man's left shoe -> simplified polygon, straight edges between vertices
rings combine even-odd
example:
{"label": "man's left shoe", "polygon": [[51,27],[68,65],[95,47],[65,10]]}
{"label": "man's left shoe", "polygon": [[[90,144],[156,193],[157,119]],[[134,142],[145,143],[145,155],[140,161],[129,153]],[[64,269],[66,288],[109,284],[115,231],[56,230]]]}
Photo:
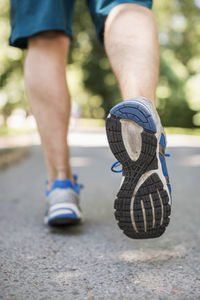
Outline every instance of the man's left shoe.
{"label": "man's left shoe", "polygon": [[119,226],[128,237],[137,239],[154,238],[158,237],[163,234],[170,220],[171,204],[171,188],[165,159],[166,137],[158,115],[151,101],[143,97],[137,97],[130,100],[122,102],[112,108],[107,118],[106,127],[108,141],[112,152],[118,161],[113,165],[112,170],[120,164],[122,167],[122,182],[114,204],[115,210],[115,215]]}
{"label": "man's left shoe", "polygon": [[74,184],[70,179],[62,180],[57,180],[59,179],[54,180],[51,190],[46,190],[46,211],[44,220],[45,224],[53,226],[61,226],[66,225],[77,224],[82,221],[82,212],[80,206],[79,199],[80,189],[83,186],[77,183],[77,176],[74,176]]}

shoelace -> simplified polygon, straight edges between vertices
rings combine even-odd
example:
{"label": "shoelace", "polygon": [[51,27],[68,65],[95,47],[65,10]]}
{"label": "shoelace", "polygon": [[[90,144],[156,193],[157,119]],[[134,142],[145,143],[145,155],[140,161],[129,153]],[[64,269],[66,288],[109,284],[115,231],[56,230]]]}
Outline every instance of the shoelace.
{"label": "shoelace", "polygon": [[[114,163],[113,164],[111,167],[111,171],[115,173],[121,173],[123,171],[122,168],[119,170],[115,169],[117,168],[122,165],[121,164],[119,161],[117,161]],[[170,157],[171,155],[169,153],[165,153],[165,157]]]}
{"label": "shoelace", "polygon": [[80,184],[76,181],[78,180],[78,176],[77,175],[73,175],[75,183],[78,193],[80,192],[80,190],[84,188],[84,185],[82,184]]}
{"label": "shoelace", "polygon": [[121,173],[122,172],[122,168],[121,170],[118,170],[114,169],[118,167],[122,165],[121,164],[119,161],[117,161],[114,163],[113,164],[111,167],[111,171],[117,173]]}

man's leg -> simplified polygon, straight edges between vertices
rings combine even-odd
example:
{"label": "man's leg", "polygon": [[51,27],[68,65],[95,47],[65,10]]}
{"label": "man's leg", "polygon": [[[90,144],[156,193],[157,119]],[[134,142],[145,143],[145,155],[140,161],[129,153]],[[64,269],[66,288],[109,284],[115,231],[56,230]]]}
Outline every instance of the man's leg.
{"label": "man's leg", "polygon": [[[138,239],[158,237],[163,234],[169,222],[171,208],[171,191],[165,158],[165,151],[166,143],[165,134],[158,115],[155,108],[155,94],[158,77],[159,56],[157,27],[153,15],[149,9],[135,4],[121,4],[112,9],[106,20],[105,29],[105,45],[106,51],[119,84],[123,100],[131,100],[122,102],[112,108],[107,118],[106,127],[108,140],[111,150],[118,161],[121,163],[123,172],[122,183],[115,202],[115,215],[119,226],[127,236]],[[114,167],[115,163],[111,169],[115,171]]]}
{"label": "man's leg", "polygon": [[65,70],[67,57],[70,41],[68,37],[61,32],[57,31],[47,31],[29,38],[28,45],[28,50],[25,63],[25,77],[26,87],[31,108],[37,122],[48,171],[48,181],[49,179],[48,189],[50,188],[54,179],[69,179],[73,180],[69,164],[69,151],[67,143],[67,135],[70,113],[70,98],[66,80],[66,74]]}
{"label": "man's leg", "polygon": [[155,19],[152,12],[148,8],[135,4],[121,4],[114,7],[111,11],[106,20],[104,37],[105,47],[110,62],[119,84],[123,100],[129,99],[135,96],[143,96],[149,98],[155,105],[155,92],[158,79],[159,59],[158,34]]}

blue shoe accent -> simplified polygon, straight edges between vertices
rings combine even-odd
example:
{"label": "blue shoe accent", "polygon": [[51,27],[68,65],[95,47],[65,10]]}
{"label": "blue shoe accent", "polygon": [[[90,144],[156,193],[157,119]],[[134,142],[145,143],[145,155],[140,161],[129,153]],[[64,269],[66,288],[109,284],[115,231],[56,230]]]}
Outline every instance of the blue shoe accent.
{"label": "blue shoe accent", "polygon": [[[161,163],[162,169],[164,175],[167,179],[169,178],[168,171],[167,167],[166,162],[165,156],[169,157],[171,155],[167,153],[166,155],[164,152],[164,157],[163,154],[159,153],[159,158]],[[160,144],[162,147],[165,152],[166,145],[165,137],[163,133],[161,133]],[[172,198],[171,191],[171,186],[168,182],[167,184],[168,189],[169,191],[171,199]]]}
{"label": "blue shoe accent", "polygon": [[154,133],[156,133],[157,132],[155,123],[153,117],[145,105],[141,104],[139,101],[133,100],[135,101],[128,101],[122,102],[115,106],[110,110],[110,114],[123,119],[128,119],[132,120],[145,129],[146,129]]}
{"label": "blue shoe accent", "polygon": [[160,143],[163,148],[165,149],[166,145],[165,138],[163,133],[161,133]]}
{"label": "blue shoe accent", "polygon": [[172,201],[172,192],[171,185],[169,184],[167,184],[167,188],[168,187],[171,198]]}
{"label": "blue shoe accent", "polygon": [[55,220],[64,219],[68,220],[66,219],[70,220],[68,219],[73,220],[77,220],[77,217],[75,213],[72,215],[73,214],[68,215],[70,214],[61,214],[57,216],[52,217],[54,218],[49,217],[48,220],[48,222],[57,221]]}
{"label": "blue shoe accent", "polygon": [[[58,179],[54,180],[53,184],[50,190],[45,190],[47,191],[45,193],[47,197],[54,189],[58,188],[62,189],[66,189],[69,188],[73,190],[78,194],[80,194],[80,191],[83,186],[84,185],[78,184],[77,179],[78,181],[78,176],[76,175],[74,175],[74,179],[75,183],[74,185],[70,179],[62,180]],[[48,181],[47,182],[48,184]]]}
{"label": "blue shoe accent", "polygon": [[160,154],[159,155],[160,160],[162,168],[162,169],[164,176],[168,176],[168,172],[165,158]]}

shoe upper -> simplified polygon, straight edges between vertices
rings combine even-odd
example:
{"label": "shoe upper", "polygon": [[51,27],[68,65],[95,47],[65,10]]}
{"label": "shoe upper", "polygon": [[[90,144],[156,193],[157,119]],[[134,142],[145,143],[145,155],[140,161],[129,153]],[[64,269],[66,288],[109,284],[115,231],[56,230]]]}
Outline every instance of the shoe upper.
{"label": "shoe upper", "polygon": [[166,181],[170,196],[170,199],[172,199],[171,187],[170,183],[169,178],[166,161],[166,156],[170,156],[170,155],[165,153],[167,142],[166,135],[159,116],[152,102],[148,99],[144,97],[137,97],[137,100],[141,101],[141,103],[147,107],[151,113],[154,121],[156,125],[157,131],[160,131],[159,151],[159,158],[161,163],[162,169],[162,171],[166,179]]}
{"label": "shoe upper", "polygon": [[50,190],[46,190],[46,214],[45,214],[47,219],[46,222],[47,223],[53,220],[61,218],[64,219],[81,219],[82,216],[80,207],[79,198],[80,190],[82,187],[82,185],[78,184],[77,180],[77,176],[74,176],[74,183],[72,183],[72,181],[68,179],[64,180],[60,180],[58,179],[54,180],[53,184]]}
{"label": "shoe upper", "polygon": [[168,171],[165,157],[170,155],[165,153],[166,145],[166,139],[164,131],[164,129],[163,128],[163,133],[161,133],[161,135],[159,145],[159,158],[161,163],[162,169],[162,171],[166,179],[167,186],[170,194],[170,198],[172,198],[171,191],[171,187],[169,179]]}

